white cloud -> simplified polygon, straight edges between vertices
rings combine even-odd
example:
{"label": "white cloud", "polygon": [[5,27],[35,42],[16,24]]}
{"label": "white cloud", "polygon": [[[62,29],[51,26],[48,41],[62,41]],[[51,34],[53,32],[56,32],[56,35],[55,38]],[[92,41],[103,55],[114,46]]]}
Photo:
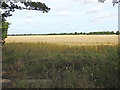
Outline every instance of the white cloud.
{"label": "white cloud", "polygon": [[91,3],[98,2],[98,0],[80,0],[83,1],[85,3]]}
{"label": "white cloud", "polygon": [[90,22],[95,23],[99,23],[104,21],[104,20],[100,18],[97,18],[90,20]]}
{"label": "white cloud", "polygon": [[59,6],[55,9],[60,10],[64,10],[69,8],[65,5],[61,5],[63,6]]}
{"label": "white cloud", "polygon": [[34,17],[36,15],[34,13],[30,13],[29,15],[30,17]]}
{"label": "white cloud", "polygon": [[98,5],[93,8],[91,8],[91,9],[86,12],[88,13],[97,13],[101,11],[102,7],[101,5]]}
{"label": "white cloud", "polygon": [[65,23],[65,25],[71,25],[72,23],[73,22],[69,22]]}
{"label": "white cloud", "polygon": [[76,1],[86,4],[91,3],[95,3],[99,1],[97,0],[73,0],[71,1]]}
{"label": "white cloud", "polygon": [[62,11],[58,13],[58,15],[63,16],[69,15],[69,12],[67,11]]}
{"label": "white cloud", "polygon": [[46,0],[30,0],[33,2],[44,2]]}
{"label": "white cloud", "polygon": [[34,16],[35,18],[35,14],[33,13],[29,13],[26,17],[26,23],[31,23],[33,18]]}
{"label": "white cloud", "polygon": [[116,15],[117,17],[117,13],[105,13],[102,15],[97,17],[90,20],[90,22],[95,23],[104,22],[104,20],[108,19],[113,21],[114,20],[115,20]]}
{"label": "white cloud", "polygon": [[104,14],[106,15],[99,16],[90,20],[90,22],[95,23],[99,23],[104,21],[105,19],[105,18],[109,17],[109,14]]}
{"label": "white cloud", "polygon": [[35,14],[33,13],[29,13],[27,16],[27,18],[31,18],[35,17]]}
{"label": "white cloud", "polygon": [[63,23],[58,23],[54,24],[54,27],[57,28],[62,28],[60,27],[64,25],[65,26],[72,25],[72,22],[61,22]]}
{"label": "white cloud", "polygon": [[[88,3],[95,3],[99,1],[97,0],[71,0],[74,1],[79,1],[87,4]],[[112,0],[107,0],[104,2],[112,2]]]}
{"label": "white cloud", "polygon": [[33,20],[29,18],[26,20],[27,23],[31,23],[32,21]]}

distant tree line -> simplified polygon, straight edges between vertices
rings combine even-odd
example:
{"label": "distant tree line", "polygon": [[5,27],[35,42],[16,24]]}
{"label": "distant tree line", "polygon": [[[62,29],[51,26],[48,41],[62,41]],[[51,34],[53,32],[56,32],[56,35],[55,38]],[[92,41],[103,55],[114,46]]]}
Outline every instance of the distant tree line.
{"label": "distant tree line", "polygon": [[[46,3],[36,2],[32,2],[32,0],[0,0],[0,9],[4,10],[2,11],[4,12],[0,11],[0,31],[2,31],[2,35],[0,33],[0,37],[2,36],[2,42],[4,45],[5,41],[4,41],[6,37],[7,39],[7,31],[9,27],[10,23],[8,22],[6,22],[6,18],[12,16],[11,12],[13,12],[16,10],[14,9],[23,10],[23,9],[30,10],[41,11],[44,12],[42,13],[47,12],[51,9],[49,8],[44,4]],[[55,34],[57,33],[49,34],[50,35],[76,35],[81,34],[76,32],[74,33],[67,33]],[[118,4],[120,1],[120,0],[113,0],[112,2],[114,7],[115,4]],[[98,0],[98,2],[104,3],[106,0]],[[19,2],[22,3],[18,5],[15,3],[17,3]],[[86,33],[81,33],[84,34],[88,34]],[[10,2],[9,4],[7,3]],[[25,7],[22,6],[24,5]]]}
{"label": "distant tree line", "polygon": [[[6,21],[6,18],[12,16],[11,12],[13,12],[17,9],[18,10],[24,10],[22,9],[27,10],[42,11],[44,14],[46,12],[47,14],[50,9],[51,8],[49,8],[44,4],[46,3],[37,2],[33,2],[30,0],[0,0],[0,9],[3,9],[1,10],[0,11],[0,32],[3,34],[0,34],[0,37],[2,37],[2,41],[1,39],[2,43],[3,46],[5,42],[5,38],[7,38],[7,31],[9,27],[10,23]],[[22,4],[17,4],[18,2]],[[1,45],[1,41],[0,43]]]}
{"label": "distant tree line", "polygon": [[30,34],[32,33],[28,34],[8,34],[8,36],[23,36],[27,35],[25,36],[36,35],[120,35],[120,31],[115,31],[117,32],[111,31],[112,32],[108,31],[104,31],[102,32],[91,32],[87,33],[83,32],[78,33],[80,32],[68,33],[56,33],[42,34]]}

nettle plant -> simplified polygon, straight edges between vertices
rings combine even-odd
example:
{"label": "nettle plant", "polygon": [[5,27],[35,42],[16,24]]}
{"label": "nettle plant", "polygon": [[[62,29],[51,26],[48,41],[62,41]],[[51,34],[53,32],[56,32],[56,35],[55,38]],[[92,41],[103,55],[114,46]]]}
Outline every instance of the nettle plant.
{"label": "nettle plant", "polygon": [[[44,13],[49,13],[47,12],[51,9],[49,7],[44,4],[46,3],[37,2],[33,2],[30,0],[1,0],[0,3],[0,30],[2,33],[0,35],[2,38],[2,42],[4,45],[5,41],[4,41],[6,37],[7,39],[7,35],[8,25],[9,27],[10,23],[6,21],[6,18],[12,16],[11,12],[14,12],[15,10],[16,9],[21,10],[26,9],[27,10],[31,10],[42,11]],[[118,3],[120,2],[120,0],[114,0],[112,1],[113,5],[113,6]],[[98,0],[98,2],[104,3],[106,0]]]}

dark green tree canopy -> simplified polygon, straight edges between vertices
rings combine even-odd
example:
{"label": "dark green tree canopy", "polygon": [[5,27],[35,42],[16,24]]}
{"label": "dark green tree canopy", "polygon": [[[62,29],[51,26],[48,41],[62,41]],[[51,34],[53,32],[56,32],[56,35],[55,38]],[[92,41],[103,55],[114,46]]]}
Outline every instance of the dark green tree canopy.
{"label": "dark green tree canopy", "polygon": [[[46,12],[47,12],[51,9],[49,8],[43,3],[39,2],[35,2],[27,1],[27,2],[23,0],[5,0],[7,1],[3,0],[1,1],[0,2],[0,8],[4,10],[4,11],[5,12],[1,13],[2,17],[2,20],[5,21],[5,17],[8,17],[13,15],[9,12],[14,12],[16,8],[17,9],[22,10],[24,9],[29,10],[33,10],[42,11],[43,13]],[[26,7],[23,7],[16,4],[19,2],[25,6]]]}

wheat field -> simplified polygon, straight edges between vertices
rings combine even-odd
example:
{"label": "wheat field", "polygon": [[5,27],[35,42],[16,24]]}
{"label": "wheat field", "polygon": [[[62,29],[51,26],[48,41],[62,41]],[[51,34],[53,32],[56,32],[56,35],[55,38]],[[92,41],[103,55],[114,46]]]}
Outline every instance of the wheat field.
{"label": "wheat field", "polygon": [[118,64],[119,58],[118,54],[120,50],[119,49],[117,43],[118,45],[118,36],[116,35],[44,35],[34,36],[36,35],[32,36],[8,36],[8,38],[6,38],[6,42],[4,46],[3,44],[2,51],[2,80],[3,78],[2,87],[5,88],[58,88],[118,88],[118,68],[119,70]]}
{"label": "wheat field", "polygon": [[38,36],[9,36],[6,38],[6,42],[9,43],[31,43],[29,42],[34,43],[38,43],[42,42],[51,43],[61,44],[68,45],[117,45],[118,43],[118,35],[42,35]]}

